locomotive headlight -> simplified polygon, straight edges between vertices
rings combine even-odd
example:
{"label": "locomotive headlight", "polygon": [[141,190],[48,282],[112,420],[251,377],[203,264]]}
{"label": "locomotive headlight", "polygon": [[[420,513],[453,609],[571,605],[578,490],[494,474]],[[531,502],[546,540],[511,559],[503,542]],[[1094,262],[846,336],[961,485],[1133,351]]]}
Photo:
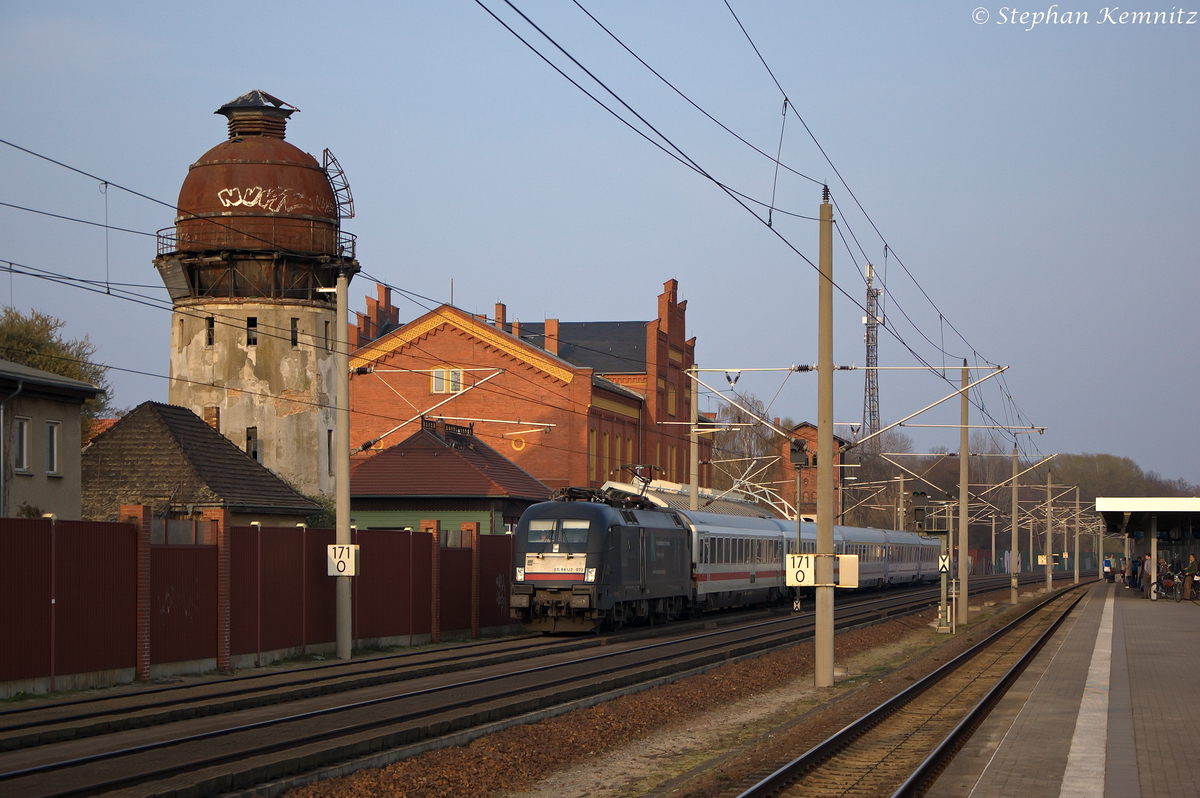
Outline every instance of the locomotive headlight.
{"label": "locomotive headlight", "polygon": [[587,568],[585,572],[585,582],[591,583],[596,581],[596,568],[592,567],[593,568]]}
{"label": "locomotive headlight", "polygon": [[522,567],[518,567],[516,570],[516,581],[524,581],[525,577],[525,569]]}

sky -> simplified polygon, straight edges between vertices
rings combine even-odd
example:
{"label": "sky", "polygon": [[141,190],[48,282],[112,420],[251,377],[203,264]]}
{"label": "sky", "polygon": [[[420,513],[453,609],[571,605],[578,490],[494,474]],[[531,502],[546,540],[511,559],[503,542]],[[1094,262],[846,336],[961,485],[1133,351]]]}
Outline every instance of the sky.
{"label": "sky", "polygon": [[[450,0],[435,3],[195,2],[0,2],[0,139],[93,175],[88,177],[7,145],[0,145],[0,266],[16,262],[18,274],[0,272],[0,302],[62,317],[68,337],[88,336],[108,366],[118,408],[166,398],[170,314],[155,270],[155,231],[173,224],[172,206],[189,164],[226,137],[219,105],[259,88],[301,109],[289,122],[288,140],[318,157],[329,147],[347,173],[358,214],[343,227],[357,236],[362,273],[351,286],[352,309],[382,281],[394,286],[402,321],[450,299],[467,311],[491,314],[498,300],[512,320],[650,320],[664,281],[676,278],[701,367],[744,370],[735,388],[767,401],[770,415],[816,421],[816,376],[752,370],[816,363],[818,228],[822,183],[835,202],[835,361],[863,365],[864,264],[872,262],[883,288],[880,366],[929,368],[881,372],[881,420],[888,425],[952,393],[966,358],[976,379],[1008,366],[973,392],[972,425],[1046,427],[1044,434],[1017,435],[1024,453],[1115,453],[1168,478],[1200,483],[1196,298],[1200,260],[1200,19],[1169,5],[1044,4],[1034,7],[954,2],[844,4],[737,0],[636,1]],[[837,422],[862,422],[864,371],[835,376]],[[905,427],[916,451],[959,448],[957,429]],[[958,401],[951,400],[911,423],[958,424]],[[13,205],[135,231],[107,230],[8,207]],[[29,277],[31,268],[74,278],[70,285]],[[1122,12],[1161,11],[1166,22],[1146,24]],[[540,53],[612,110],[608,111],[543,60]],[[994,429],[996,443],[1007,452],[1013,437]],[[725,375],[714,373],[705,382],[727,390]]]}

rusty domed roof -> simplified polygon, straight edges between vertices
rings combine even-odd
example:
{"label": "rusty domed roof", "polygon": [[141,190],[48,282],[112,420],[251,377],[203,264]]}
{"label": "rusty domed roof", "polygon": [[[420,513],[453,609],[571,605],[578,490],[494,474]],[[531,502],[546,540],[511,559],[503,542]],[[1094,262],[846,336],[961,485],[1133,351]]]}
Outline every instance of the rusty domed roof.
{"label": "rusty domed roof", "polygon": [[232,249],[279,250],[328,254],[336,253],[339,220],[338,205],[326,171],[314,157],[284,140],[287,117],[298,110],[264,92],[253,91],[221,107],[217,112],[229,118],[229,139],[212,148],[192,165],[180,191],[176,221],[178,244],[180,250]]}

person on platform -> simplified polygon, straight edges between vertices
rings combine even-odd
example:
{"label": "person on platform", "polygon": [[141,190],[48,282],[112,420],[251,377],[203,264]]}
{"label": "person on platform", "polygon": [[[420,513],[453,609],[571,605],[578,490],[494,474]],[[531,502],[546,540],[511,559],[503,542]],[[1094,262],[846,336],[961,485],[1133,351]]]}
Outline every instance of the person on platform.
{"label": "person on platform", "polygon": [[1195,553],[1189,555],[1189,560],[1184,570],[1184,578],[1183,595],[1186,600],[1191,600],[1194,587],[1195,578],[1200,569],[1200,565],[1197,561]]}
{"label": "person on platform", "polygon": [[1152,563],[1151,554],[1146,554],[1143,561],[1141,571],[1141,586],[1144,594],[1143,598],[1150,599],[1153,588],[1153,581],[1151,577]]}

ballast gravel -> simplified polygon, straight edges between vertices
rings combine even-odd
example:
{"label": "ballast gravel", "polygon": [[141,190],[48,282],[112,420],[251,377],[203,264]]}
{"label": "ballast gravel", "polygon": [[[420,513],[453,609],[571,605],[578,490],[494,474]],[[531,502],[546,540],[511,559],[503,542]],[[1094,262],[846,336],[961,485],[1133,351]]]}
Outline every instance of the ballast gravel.
{"label": "ballast gravel", "polygon": [[[973,614],[973,623],[954,637],[936,634],[928,627],[935,610],[841,633],[835,637],[835,661],[850,668],[834,688],[812,688],[813,655],[811,642],[735,663],[661,687],[480,738],[464,747],[439,749],[378,769],[369,769],[290,790],[286,798],[466,798],[470,796],[548,798],[661,795],[707,798],[735,794],[942,664],[1012,616],[1003,603]],[[1006,601],[1007,590],[974,601]]]}

